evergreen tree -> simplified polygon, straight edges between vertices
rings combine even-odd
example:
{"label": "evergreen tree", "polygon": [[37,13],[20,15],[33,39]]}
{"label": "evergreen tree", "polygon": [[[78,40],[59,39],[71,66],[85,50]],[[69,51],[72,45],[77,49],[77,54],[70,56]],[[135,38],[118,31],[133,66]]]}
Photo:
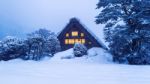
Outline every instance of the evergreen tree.
{"label": "evergreen tree", "polygon": [[150,49],[150,0],[99,0],[99,3],[97,4],[97,8],[101,10],[100,14],[95,18],[97,18],[96,21],[97,24],[106,24],[104,31],[106,41],[110,43],[109,44],[110,51],[113,55],[114,57],[114,61],[123,62],[127,62],[130,64],[150,64],[150,53],[149,55]]}

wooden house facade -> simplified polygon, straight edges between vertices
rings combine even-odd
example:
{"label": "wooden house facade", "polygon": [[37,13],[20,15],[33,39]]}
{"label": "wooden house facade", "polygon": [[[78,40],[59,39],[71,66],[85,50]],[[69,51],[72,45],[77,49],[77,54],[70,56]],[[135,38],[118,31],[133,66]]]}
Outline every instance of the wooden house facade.
{"label": "wooden house facade", "polygon": [[75,43],[80,43],[85,45],[88,49],[94,47],[101,47],[105,49],[107,49],[103,43],[97,38],[96,37],[91,31],[83,26],[78,19],[74,18],[72,18],[65,28],[59,33],[58,38],[59,39],[62,51],[72,48],[73,48],[73,47]]}

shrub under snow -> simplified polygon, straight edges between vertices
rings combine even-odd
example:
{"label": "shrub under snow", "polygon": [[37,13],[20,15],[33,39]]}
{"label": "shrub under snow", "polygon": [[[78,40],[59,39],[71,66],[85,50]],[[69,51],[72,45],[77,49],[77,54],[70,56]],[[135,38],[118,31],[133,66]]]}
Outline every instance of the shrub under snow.
{"label": "shrub under snow", "polygon": [[75,58],[76,57],[80,57],[84,55],[87,55],[87,48],[82,44],[78,43],[77,42],[74,46],[73,50]]}
{"label": "shrub under snow", "polygon": [[25,56],[26,54],[26,49],[23,41],[22,41],[15,37],[9,36],[7,37],[1,42],[0,43],[0,60],[4,60],[7,61],[8,60],[17,58],[21,56]]}

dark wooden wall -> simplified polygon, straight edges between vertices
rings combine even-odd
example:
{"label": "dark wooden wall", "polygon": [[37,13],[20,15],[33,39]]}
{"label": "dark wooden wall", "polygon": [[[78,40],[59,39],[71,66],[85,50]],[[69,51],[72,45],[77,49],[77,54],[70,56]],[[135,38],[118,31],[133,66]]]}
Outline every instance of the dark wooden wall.
{"label": "dark wooden wall", "polygon": [[[73,48],[74,45],[70,44],[65,45],[67,44],[65,44],[65,40],[66,38],[69,39],[78,39],[82,38],[86,40],[86,43],[84,44],[87,48],[98,47],[102,47],[100,43],[98,43],[98,41],[84,28],[83,25],[82,25],[77,21],[70,21],[70,23],[65,27],[67,28],[63,28],[65,29],[59,34],[58,38],[60,42],[62,50],[63,51],[68,49]],[[77,37],[72,37],[71,35],[72,31],[78,31],[79,32],[79,36]],[[80,33],[84,33],[84,37],[82,37],[81,38]],[[66,33],[69,33],[69,37],[66,37]],[[90,41],[91,43],[92,44],[89,43]]]}

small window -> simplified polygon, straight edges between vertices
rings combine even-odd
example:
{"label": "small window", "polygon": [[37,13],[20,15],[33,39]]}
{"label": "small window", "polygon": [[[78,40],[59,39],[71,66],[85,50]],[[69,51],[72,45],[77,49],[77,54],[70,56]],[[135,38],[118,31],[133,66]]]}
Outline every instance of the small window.
{"label": "small window", "polygon": [[81,37],[84,37],[84,33],[81,33]]}
{"label": "small window", "polygon": [[78,43],[78,39],[75,39],[75,43]]}
{"label": "small window", "polygon": [[82,44],[85,44],[85,39],[82,39]]}
{"label": "small window", "polygon": [[72,36],[78,36],[78,32],[77,31],[73,31],[72,34]]}
{"label": "small window", "polygon": [[78,39],[78,43],[82,43],[81,39]]}
{"label": "small window", "polygon": [[74,39],[69,39],[69,44],[74,44],[75,43]]}
{"label": "small window", "polygon": [[69,40],[67,39],[65,39],[65,44],[69,44]]}
{"label": "small window", "polygon": [[69,33],[68,34],[67,32],[66,37],[69,37]]}
{"label": "small window", "polygon": [[75,39],[75,43],[78,43],[85,44],[85,39]]}
{"label": "small window", "polygon": [[75,39],[75,43],[81,43],[81,39]]}

